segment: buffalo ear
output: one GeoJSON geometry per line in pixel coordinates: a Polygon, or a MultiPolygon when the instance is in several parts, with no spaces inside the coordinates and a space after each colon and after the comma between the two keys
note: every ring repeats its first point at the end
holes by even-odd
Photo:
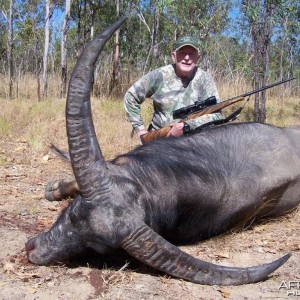
{"type": "Polygon", "coordinates": [[[217,265],[197,259],[182,251],[177,247],[164,239],[145,224],[142,224],[124,240],[122,244],[122,248],[135,258],[148,265],[167,274],[197,283],[209,285],[238,285],[257,282],[264,280],[275,270],[288,260],[290,253],[277,260],[268,264],[247,268],[238,268],[221,266],[217,265]]]}

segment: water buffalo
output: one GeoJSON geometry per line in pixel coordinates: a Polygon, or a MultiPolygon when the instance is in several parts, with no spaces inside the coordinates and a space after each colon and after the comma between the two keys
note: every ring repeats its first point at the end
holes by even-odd
{"type": "Polygon", "coordinates": [[[26,249],[29,260],[33,263],[41,265],[65,261],[90,247],[100,254],[110,253],[115,249],[122,248],[129,254],[144,263],[173,276],[203,284],[234,285],[256,282],[263,280],[289,258],[290,253],[270,263],[248,268],[240,268],[220,266],[197,259],[180,250],[175,244],[198,241],[222,233],[231,228],[261,219],[277,216],[290,211],[298,205],[300,200],[300,128],[279,128],[272,126],[253,123],[232,124],[208,129],[196,134],[180,138],[159,140],[140,147],[109,162],[105,162],[97,140],[91,115],[90,96],[94,66],[104,44],[114,32],[126,19],[122,18],[104,31],[86,47],[75,67],[70,80],[66,108],[66,122],[70,157],[73,170],[80,192],[74,201],[59,217],[50,230],[30,239],[26,244],[26,249]]]}

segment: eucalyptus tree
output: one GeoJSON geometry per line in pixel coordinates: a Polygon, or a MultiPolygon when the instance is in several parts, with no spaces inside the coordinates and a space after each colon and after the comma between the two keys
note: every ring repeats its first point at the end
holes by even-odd
{"type": "Polygon", "coordinates": [[[9,35],[8,42],[8,65],[9,75],[8,73],[9,81],[9,98],[12,99],[13,95],[13,78],[14,74],[13,65],[13,34],[14,36],[13,29],[13,18],[14,12],[13,7],[14,1],[12,0],[10,0],[9,15],[9,19],[8,24],[9,22],[9,32],[8,37],[9,35]]]}
{"type": "MultiPolygon", "coordinates": [[[[117,17],[115,1],[107,0],[74,0],[71,4],[71,19],[75,27],[70,30],[70,37],[73,36],[73,46],[76,50],[75,57],[78,57],[87,43],[93,38],[94,32],[99,32],[113,22],[117,17]]],[[[106,56],[102,63],[102,71],[100,75],[97,67],[94,76],[94,94],[99,95],[104,91],[105,95],[110,93],[110,86],[112,70],[112,57],[111,51],[107,52],[108,47],[112,48],[113,41],[111,40],[104,50],[101,56],[106,56]],[[101,83],[105,81],[105,86],[101,83]]]]}
{"type": "Polygon", "coordinates": [[[74,0],[71,4],[71,18],[76,25],[76,32],[77,36],[76,40],[77,44],[77,56],[79,55],[85,46],[93,37],[95,31],[99,31],[110,23],[116,18],[116,14],[114,1],[104,0],[95,1],[93,0],[74,0]]]}
{"type": "Polygon", "coordinates": [[[300,76],[300,1],[286,0],[281,3],[281,8],[278,12],[278,22],[275,27],[274,41],[274,45],[272,48],[272,52],[271,54],[273,59],[272,64],[274,69],[273,74],[278,77],[282,79],[286,77],[300,76]]]}
{"type": "MultiPolygon", "coordinates": [[[[299,3],[294,1],[278,0],[245,0],[241,2],[242,6],[242,10],[246,26],[248,26],[252,47],[252,69],[253,87],[258,88],[267,83],[274,73],[279,77],[287,77],[293,74],[294,53],[296,44],[295,41],[297,37],[299,38],[299,10],[299,3]],[[290,61],[289,69],[287,72],[283,71],[283,61],[290,61]],[[280,67],[281,71],[271,70],[269,67],[279,65],[275,62],[280,60],[280,67]],[[277,46],[281,46],[281,52],[280,57],[275,57],[274,54],[279,47],[277,46]],[[289,54],[286,58],[283,49],[288,49],[289,54]],[[273,55],[270,54],[273,48],[273,55]],[[281,44],[277,42],[281,40],[281,44]],[[269,60],[273,58],[272,62],[269,60]]],[[[266,93],[263,92],[255,95],[254,114],[254,120],[259,122],[264,123],[266,119],[266,93]]]]}
{"type": "MultiPolygon", "coordinates": [[[[113,51],[112,66],[112,73],[110,81],[109,92],[111,96],[114,92],[114,95],[118,95],[119,91],[118,86],[119,88],[120,82],[120,33],[120,29],[117,29],[114,35],[115,35],[113,51]]],[[[116,15],[119,19],[120,15],[120,0],[115,0],[116,11],[116,15]]]]}
{"type": "Polygon", "coordinates": [[[61,41],[61,95],[63,98],[66,92],[67,82],[67,75],[68,71],[67,66],[67,37],[70,19],[71,0],[66,0],[65,3],[65,12],[63,24],[62,28],[61,41]]]}
{"type": "Polygon", "coordinates": [[[43,65],[43,97],[44,99],[47,95],[48,81],[48,55],[49,51],[50,35],[50,21],[53,11],[53,6],[51,2],[51,0],[46,0],[45,7],[45,22],[44,41],[44,46],[43,65]]]}
{"type": "Polygon", "coordinates": [[[7,56],[8,76],[8,95],[9,99],[13,98],[13,80],[14,75],[13,60],[13,50],[14,46],[13,41],[14,32],[13,28],[14,12],[14,2],[13,0],[9,0],[9,3],[6,3],[8,7],[5,10],[5,3],[3,2],[1,6],[1,11],[2,15],[4,18],[7,25],[7,33],[8,31],[7,38],[7,56]]]}
{"type": "Polygon", "coordinates": [[[6,62],[7,55],[6,57],[7,50],[6,46],[7,36],[7,28],[6,23],[2,17],[2,15],[0,12],[0,74],[4,73],[6,62]]]}
{"type": "MultiPolygon", "coordinates": [[[[252,41],[252,48],[253,58],[252,62],[253,66],[253,76],[254,88],[257,89],[261,86],[266,84],[269,74],[269,61],[271,38],[274,25],[274,13],[276,6],[276,0],[243,0],[243,10],[249,24],[252,41]]],[[[266,93],[264,91],[258,94],[255,94],[254,117],[255,121],[264,123],[266,119],[266,93]]]]}
{"type": "MultiPolygon", "coordinates": [[[[183,35],[194,35],[201,41],[202,49],[202,55],[208,58],[207,51],[207,46],[212,35],[219,34],[228,22],[228,12],[231,0],[214,0],[210,1],[206,0],[196,0],[192,1],[188,0],[177,1],[173,0],[152,0],[150,1],[137,1],[138,18],[134,22],[134,30],[130,36],[134,40],[135,51],[131,52],[131,56],[135,55],[135,59],[132,58],[139,72],[144,73],[163,64],[170,62],[169,58],[177,38],[183,35]]],[[[209,58],[204,61],[209,62],[209,58]]]]}
{"type": "Polygon", "coordinates": [[[30,73],[37,77],[37,96],[39,100],[41,99],[40,76],[42,68],[43,51],[44,43],[40,42],[44,40],[44,3],[39,0],[29,0],[27,1],[17,1],[15,10],[16,8],[15,28],[16,32],[15,45],[15,63],[17,75],[17,83],[25,73],[30,73]]]}
{"type": "Polygon", "coordinates": [[[172,38],[171,42],[171,46],[179,36],[186,35],[192,35],[198,38],[200,42],[203,68],[207,69],[212,66],[208,50],[212,37],[220,34],[228,24],[229,20],[229,10],[231,6],[231,1],[223,0],[213,0],[209,1],[205,0],[198,0],[192,1],[188,0],[174,1],[169,0],[166,17],[171,25],[170,27],[172,34],[170,37],[172,38]]]}

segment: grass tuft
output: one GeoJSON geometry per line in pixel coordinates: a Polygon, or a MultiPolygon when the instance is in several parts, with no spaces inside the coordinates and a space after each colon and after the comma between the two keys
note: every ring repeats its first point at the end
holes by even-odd
{"type": "Polygon", "coordinates": [[[0,119],[0,137],[3,136],[7,135],[11,132],[10,123],[8,120],[1,116],[0,119]]]}

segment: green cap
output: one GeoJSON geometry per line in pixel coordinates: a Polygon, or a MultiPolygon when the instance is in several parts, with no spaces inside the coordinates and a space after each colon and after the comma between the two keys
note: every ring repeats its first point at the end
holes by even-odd
{"type": "Polygon", "coordinates": [[[181,48],[185,46],[190,46],[194,48],[199,52],[199,46],[198,39],[194,37],[190,36],[185,36],[177,39],[175,46],[175,50],[179,50],[181,48]]]}

